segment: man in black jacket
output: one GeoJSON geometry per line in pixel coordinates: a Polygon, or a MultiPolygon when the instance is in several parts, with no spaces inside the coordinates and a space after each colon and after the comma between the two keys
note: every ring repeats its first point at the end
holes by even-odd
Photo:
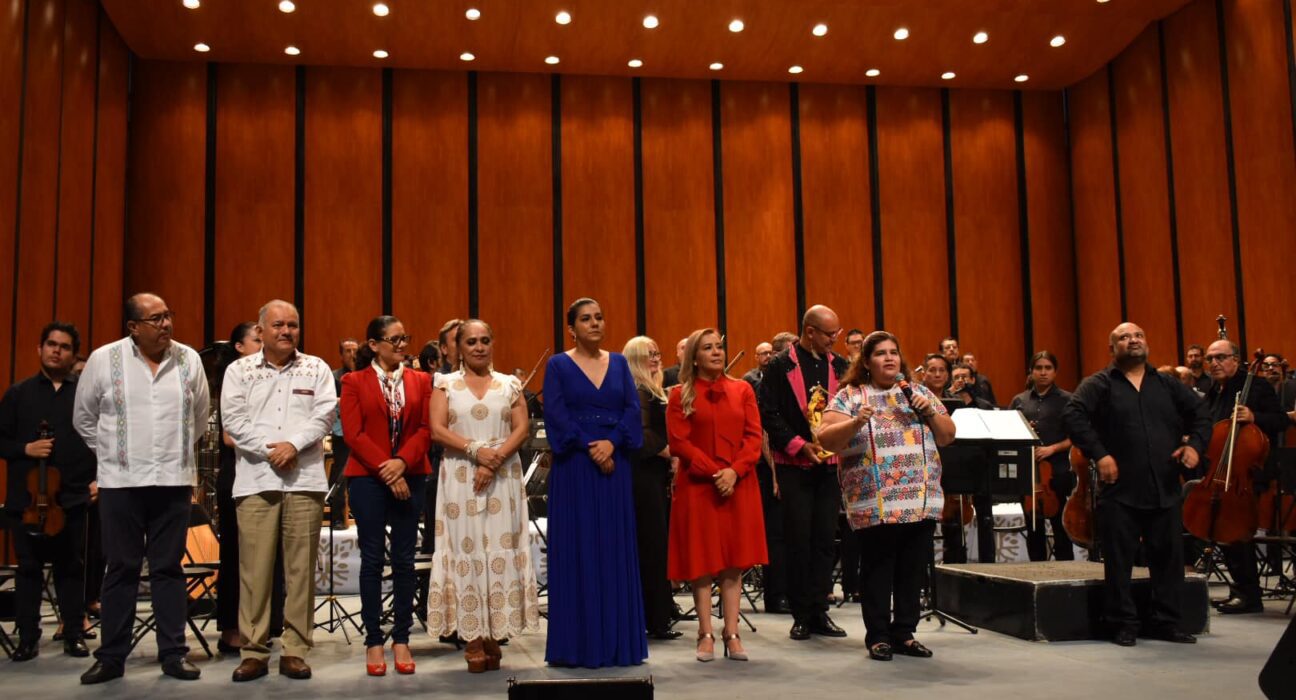
{"type": "Polygon", "coordinates": [[[61,617],[64,622],[64,652],[81,658],[90,655],[83,638],[85,567],[84,558],[88,506],[95,494],[96,458],[75,430],[72,421],[77,378],[70,374],[80,348],[79,331],[70,324],[54,322],[43,328],[39,350],[41,372],[9,388],[0,402],[0,457],[7,461],[8,496],[3,508],[9,517],[19,566],[16,579],[15,602],[19,643],[11,658],[15,661],[28,661],[39,654],[43,559],[51,559],[61,617]],[[30,532],[20,519],[29,502],[27,476],[43,462],[59,471],[61,485],[54,497],[54,503],[63,510],[65,519],[63,529],[52,537],[30,532]],[[50,431],[42,436],[42,423],[50,431]]]}
{"type": "Polygon", "coordinates": [[[1195,637],[1178,629],[1181,588],[1184,576],[1183,549],[1180,540],[1182,521],[1179,473],[1196,466],[1209,439],[1210,425],[1203,403],[1180,381],[1160,375],[1147,361],[1148,347],[1143,329],[1128,321],[1112,330],[1109,343],[1114,363],[1081,382],[1064,412],[1068,435],[1076,447],[1097,464],[1102,485],[1095,515],[1105,559],[1105,620],[1113,629],[1113,642],[1123,646],[1134,646],[1139,629],[1139,617],[1131,591],[1132,566],[1142,538],[1152,582],[1151,625],[1143,635],[1180,643],[1195,643],[1195,637]]]}
{"type": "MultiPolygon", "coordinates": [[[[1231,420],[1237,396],[1246,382],[1247,373],[1244,369],[1240,348],[1228,340],[1221,339],[1208,346],[1204,360],[1212,383],[1206,399],[1212,423],[1224,420],[1231,420]]],[[[1263,611],[1255,547],[1249,541],[1222,546],[1232,579],[1229,598],[1217,606],[1222,614],[1258,613],[1263,611]]],[[[1262,379],[1252,382],[1246,401],[1238,410],[1238,423],[1254,423],[1269,439],[1271,446],[1276,446],[1282,433],[1288,426],[1288,420],[1271,385],[1262,379]]],[[[1261,473],[1260,479],[1254,486],[1256,492],[1264,490],[1266,486],[1261,473]]]]}
{"type": "Polygon", "coordinates": [[[805,312],[799,341],[770,360],[757,391],[763,426],[768,436],[784,512],[784,534],[786,550],[787,592],[795,621],[789,634],[794,640],[807,640],[812,633],[832,637],[847,636],[827,615],[834,557],[834,541],[841,501],[835,458],[820,459],[807,417],[806,404],[816,388],[823,390],[830,401],[849,363],[830,352],[842,330],[837,315],[826,306],[813,306],[805,312]]]}

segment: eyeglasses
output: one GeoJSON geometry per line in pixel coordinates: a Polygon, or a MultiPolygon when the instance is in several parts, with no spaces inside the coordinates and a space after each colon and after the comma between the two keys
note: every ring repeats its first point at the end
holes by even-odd
{"type": "Polygon", "coordinates": [[[140,323],[144,323],[156,327],[160,327],[165,323],[173,321],[173,313],[168,310],[164,312],[135,320],[140,323]]]}
{"type": "Polygon", "coordinates": [[[651,359],[659,359],[662,357],[662,353],[658,351],[649,351],[647,356],[651,359]]]}
{"type": "Polygon", "coordinates": [[[814,325],[810,325],[809,327],[829,338],[834,339],[838,337],[842,332],[841,327],[833,331],[827,331],[814,325]]]}
{"type": "Polygon", "coordinates": [[[1230,354],[1213,354],[1205,356],[1204,361],[1207,363],[1213,363],[1217,362],[1222,363],[1226,360],[1236,358],[1238,355],[1230,354]]]}
{"type": "Polygon", "coordinates": [[[386,342],[391,344],[394,346],[400,346],[408,344],[411,339],[409,335],[402,335],[398,336],[394,336],[387,338],[382,338],[379,342],[386,342]]]}

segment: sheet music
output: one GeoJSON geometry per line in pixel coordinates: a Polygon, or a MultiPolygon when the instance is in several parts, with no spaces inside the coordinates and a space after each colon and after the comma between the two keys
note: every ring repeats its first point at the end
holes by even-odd
{"type": "Polygon", "coordinates": [[[1038,439],[1020,412],[1013,410],[986,410],[969,408],[954,412],[951,417],[956,427],[956,439],[967,439],[1022,440],[1033,441],[1038,439]]]}

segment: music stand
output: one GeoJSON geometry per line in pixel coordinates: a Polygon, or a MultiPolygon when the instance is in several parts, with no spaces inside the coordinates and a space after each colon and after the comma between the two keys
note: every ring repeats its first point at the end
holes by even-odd
{"type": "MultiPolygon", "coordinates": [[[[536,450],[524,475],[524,488],[529,522],[542,544],[542,551],[547,555],[549,544],[547,536],[547,524],[545,529],[541,528],[538,521],[540,517],[547,517],[547,499],[548,481],[552,456],[548,449],[546,440],[544,447],[536,450]]],[[[544,584],[537,581],[537,598],[547,597],[548,583],[548,576],[546,575],[544,584]]],[[[547,609],[542,608],[539,614],[547,619],[547,609]]]]}
{"type": "MultiPolygon", "coordinates": [[[[334,531],[331,525],[328,529],[328,553],[326,571],[328,583],[328,593],[316,606],[314,611],[317,616],[321,609],[327,608],[327,616],[323,619],[317,621],[314,626],[317,629],[323,629],[331,633],[341,629],[347,644],[352,644],[345,625],[348,621],[355,629],[358,634],[363,634],[362,628],[355,620],[355,614],[348,611],[340,602],[335,592],[335,582],[334,531]]],[[[330,501],[341,482],[337,482],[332,485],[325,497],[325,502],[330,501]]]]}

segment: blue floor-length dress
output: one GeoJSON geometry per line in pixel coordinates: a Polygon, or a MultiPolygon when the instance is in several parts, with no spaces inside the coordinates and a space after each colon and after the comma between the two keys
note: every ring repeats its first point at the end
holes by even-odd
{"type": "Polygon", "coordinates": [[[625,357],[611,352],[607,374],[597,388],[567,354],[558,354],[548,360],[543,390],[545,426],[554,459],[549,481],[548,562],[549,607],[546,661],[553,665],[595,667],[641,664],[647,657],[647,644],[639,574],[630,456],[642,443],[639,401],[625,357]],[[611,475],[603,474],[588,454],[588,442],[604,439],[613,442],[615,467],[611,475]]]}

